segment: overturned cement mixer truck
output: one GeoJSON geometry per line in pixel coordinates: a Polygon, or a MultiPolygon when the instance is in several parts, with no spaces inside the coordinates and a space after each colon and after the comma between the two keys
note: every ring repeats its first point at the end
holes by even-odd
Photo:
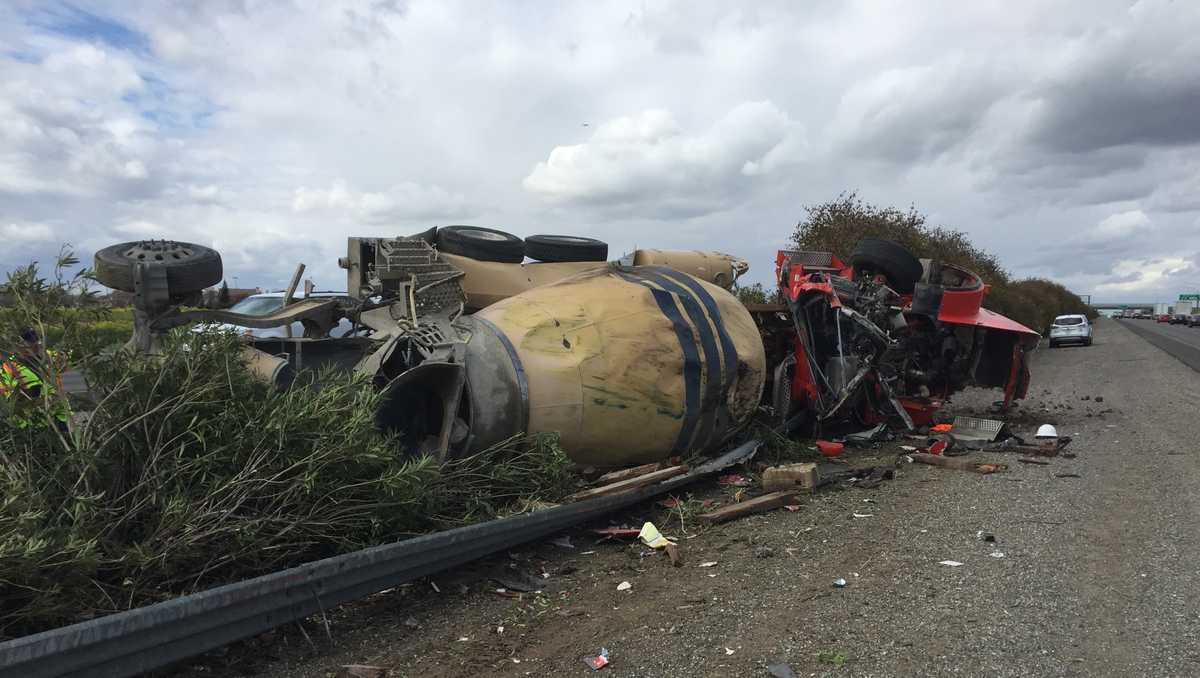
{"type": "Polygon", "coordinates": [[[605,467],[707,453],[722,446],[760,411],[782,422],[852,417],[874,422],[892,418],[907,427],[937,406],[937,399],[970,383],[1008,386],[1008,398],[1021,398],[1029,380],[1024,356],[1037,334],[978,307],[986,286],[969,272],[919,260],[888,241],[864,241],[847,266],[830,253],[781,252],[776,271],[785,303],[747,308],[729,290],[749,267],[739,258],[713,252],[641,250],[609,263],[604,242],[571,236],[534,236],[524,239],[493,229],[455,225],[399,238],[348,238],[348,254],[339,261],[349,279],[343,299],[299,299],[265,316],[246,316],[226,311],[180,311],[179,304],[221,277],[219,255],[201,246],[161,241],[118,244],[97,254],[97,277],[104,284],[135,293],[135,347],[153,351],[156,335],[174,326],[200,321],[261,328],[302,322],[303,337],[249,341],[248,364],[282,386],[299,359],[308,368],[331,364],[368,374],[386,396],[376,418],[381,427],[399,432],[405,453],[429,453],[441,460],[475,452],[522,432],[557,432],[567,453],[579,463],[605,467]],[[354,324],[352,336],[329,338],[329,330],[345,317],[354,324]]]}

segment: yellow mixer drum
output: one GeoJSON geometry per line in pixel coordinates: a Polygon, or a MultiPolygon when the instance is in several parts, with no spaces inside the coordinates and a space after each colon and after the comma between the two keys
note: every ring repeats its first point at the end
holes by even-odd
{"type": "Polygon", "coordinates": [[[615,466],[712,451],[750,419],[759,403],[765,375],[764,344],[753,320],[738,299],[725,289],[666,267],[611,267],[582,273],[499,301],[471,317],[475,335],[468,348],[467,377],[475,428],[481,445],[506,432],[559,432],[564,449],[576,462],[600,466],[615,466]],[[512,392],[515,407],[498,407],[494,394],[512,392]],[[513,389],[471,388],[499,381],[518,383],[513,389]],[[484,350],[498,342],[507,350],[484,350]],[[507,360],[495,360],[497,353],[507,353],[507,360]],[[506,419],[494,420],[498,411],[506,419]]]}

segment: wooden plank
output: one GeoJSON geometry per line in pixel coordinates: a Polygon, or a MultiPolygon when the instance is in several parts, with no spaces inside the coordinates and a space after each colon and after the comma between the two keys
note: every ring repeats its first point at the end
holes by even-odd
{"type": "Polygon", "coordinates": [[[603,496],[607,496],[644,487],[688,472],[688,467],[681,465],[671,467],[607,485],[580,491],[567,497],[565,501],[578,501],[603,496]]]}
{"type": "Polygon", "coordinates": [[[662,469],[662,463],[651,463],[629,468],[615,470],[605,474],[596,479],[596,483],[601,484],[609,484],[644,475],[662,469]]]}
{"type": "Polygon", "coordinates": [[[763,473],[763,490],[768,493],[781,491],[801,489],[811,491],[819,485],[819,473],[816,463],[798,463],[767,468],[763,473]]]}
{"type": "Polygon", "coordinates": [[[756,513],[763,512],[775,509],[795,501],[798,493],[795,489],[767,494],[738,503],[722,507],[708,513],[698,515],[696,519],[710,523],[718,523],[756,513]]]}
{"type": "Polygon", "coordinates": [[[1003,464],[979,462],[971,458],[961,457],[948,457],[923,453],[909,453],[914,462],[958,470],[987,474],[1007,469],[1007,466],[1003,464]]]}

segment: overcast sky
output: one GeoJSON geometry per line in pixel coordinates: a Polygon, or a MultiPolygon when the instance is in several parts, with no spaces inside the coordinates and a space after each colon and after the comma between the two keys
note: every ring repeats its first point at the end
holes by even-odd
{"type": "Polygon", "coordinates": [[[1019,276],[1047,276],[1103,300],[1165,300],[1200,287],[1200,6],[1191,0],[900,2],[663,2],[334,2],[136,2],[2,3],[0,24],[0,269],[49,256],[65,241],[84,255],[113,242],[157,236],[199,242],[221,250],[230,283],[282,287],[297,262],[304,261],[321,288],[345,288],[335,263],[349,235],[401,235],[455,222],[499,227],[517,234],[568,233],[605,238],[615,255],[639,247],[720,249],[750,260],[753,280],[769,279],[773,258],[808,205],[854,190],[871,203],[915,206],[937,223],[963,230],[1019,276]]]}

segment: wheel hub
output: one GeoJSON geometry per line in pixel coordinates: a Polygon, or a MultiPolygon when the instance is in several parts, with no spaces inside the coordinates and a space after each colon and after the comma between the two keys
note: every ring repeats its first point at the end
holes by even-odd
{"type": "Polygon", "coordinates": [[[134,243],[121,253],[132,262],[143,262],[148,263],[174,261],[185,261],[194,257],[194,252],[187,244],[166,240],[150,240],[134,243]]]}

